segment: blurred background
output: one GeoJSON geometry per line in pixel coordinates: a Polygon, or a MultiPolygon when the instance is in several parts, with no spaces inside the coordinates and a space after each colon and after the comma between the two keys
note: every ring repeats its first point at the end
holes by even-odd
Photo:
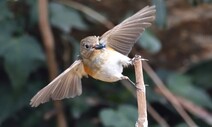
{"type": "MultiPolygon", "coordinates": [[[[48,9],[48,22],[51,28],[55,48],[52,55],[55,55],[57,67],[53,69],[60,73],[72,64],[79,53],[79,43],[82,38],[91,35],[96,35],[100,36],[109,29],[147,5],[156,5],[157,13],[156,19],[151,28],[147,29],[138,41],[130,54],[130,58],[139,53],[143,57],[149,60],[144,65],[144,79],[147,86],[146,87],[148,106],[148,119],[150,127],[185,127],[197,125],[201,127],[208,127],[212,126],[212,32],[212,0],[114,0],[53,0],[49,1],[47,6],[39,9],[39,5],[47,0],[1,0],[0,3],[0,127],[36,127],[40,126],[51,127],[133,127],[137,119],[137,103],[134,89],[122,82],[111,83],[107,83],[88,78],[83,78],[83,94],[73,99],[65,99],[59,102],[50,102],[43,104],[36,108],[31,108],[29,104],[31,98],[42,88],[49,83],[51,76],[49,68],[52,63],[48,63],[48,49],[45,43],[45,37],[41,33],[45,33],[41,27],[43,23],[39,17],[48,9]]],[[[135,82],[134,70],[132,66],[124,70],[124,74],[128,76],[135,82]]]]}

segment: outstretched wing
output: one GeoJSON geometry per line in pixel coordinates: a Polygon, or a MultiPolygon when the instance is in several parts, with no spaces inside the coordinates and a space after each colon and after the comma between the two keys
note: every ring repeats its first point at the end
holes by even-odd
{"type": "Polygon", "coordinates": [[[73,98],[73,97],[81,95],[82,91],[81,80],[82,76],[86,75],[86,73],[84,71],[83,65],[81,60],[77,60],[67,69],[57,77],[45,87],[38,92],[31,100],[30,104],[32,107],[36,107],[42,103],[44,103],[50,100],[50,99],[55,100],[60,100],[64,98],[73,98]]]}
{"type": "Polygon", "coordinates": [[[156,9],[155,11],[155,6],[150,6],[152,7],[147,6],[132,16],[128,18],[112,29],[108,31],[104,34],[101,37],[100,43],[101,42],[105,43],[104,42],[108,43],[106,45],[115,50],[125,55],[128,55],[137,39],[138,39],[140,35],[147,27],[151,26],[151,24],[154,20],[155,19],[155,15],[156,9]]]}

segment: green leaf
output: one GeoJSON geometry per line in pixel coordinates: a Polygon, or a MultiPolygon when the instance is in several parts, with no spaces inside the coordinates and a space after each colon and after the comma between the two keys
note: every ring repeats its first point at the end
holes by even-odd
{"type": "Polygon", "coordinates": [[[10,117],[14,116],[15,112],[17,112],[24,108],[24,107],[29,106],[29,101],[36,89],[38,90],[38,88],[39,84],[43,84],[43,81],[39,80],[41,81],[35,80],[37,81],[30,81],[27,86],[21,94],[22,95],[16,96],[15,96],[14,92],[7,87],[6,88],[7,84],[0,83],[0,102],[1,107],[0,110],[0,126],[4,121],[10,117]]]}
{"type": "Polygon", "coordinates": [[[137,109],[133,106],[129,105],[120,105],[118,109],[118,112],[122,114],[124,115],[122,116],[126,116],[126,117],[131,124],[134,125],[136,122],[138,117],[138,113],[137,109]]]}
{"type": "Polygon", "coordinates": [[[187,127],[189,126],[185,123],[181,123],[175,126],[176,127],[187,127]]]}
{"type": "Polygon", "coordinates": [[[116,112],[112,109],[105,109],[101,111],[100,114],[100,118],[103,124],[103,125],[108,126],[114,126],[114,121],[120,118],[117,118],[117,116],[116,112]]]}
{"type": "Polygon", "coordinates": [[[182,96],[188,99],[201,106],[205,106],[211,109],[212,109],[212,102],[208,94],[201,88],[195,87],[197,86],[192,85],[191,78],[187,76],[178,74],[173,74],[168,77],[168,79],[167,84],[171,91],[180,96],[182,96]]]}
{"type": "Polygon", "coordinates": [[[137,111],[135,107],[127,105],[124,105],[119,107],[118,111],[116,111],[112,109],[108,108],[109,109],[105,109],[100,112],[100,118],[104,126],[117,127],[130,127],[135,126],[136,121],[137,117],[137,111]]]}
{"type": "Polygon", "coordinates": [[[7,42],[0,42],[0,56],[4,58],[4,67],[11,81],[14,88],[15,89],[20,88],[25,84],[30,73],[35,70],[39,67],[44,64],[45,58],[44,54],[41,49],[40,45],[38,43],[35,39],[28,35],[23,35],[23,36],[12,38],[7,42]]]}
{"type": "Polygon", "coordinates": [[[162,103],[166,102],[163,96],[162,96],[158,94],[154,91],[153,92],[153,88],[149,87],[146,87],[146,97],[147,95],[148,102],[152,103],[153,102],[162,102],[162,103]]]}
{"type": "Polygon", "coordinates": [[[18,126],[25,127],[31,127],[40,126],[37,124],[41,123],[42,119],[43,121],[43,116],[44,112],[41,110],[37,110],[34,112],[32,112],[27,116],[18,121],[23,124],[21,125],[18,126]]]}
{"type": "Polygon", "coordinates": [[[194,83],[201,87],[203,87],[207,89],[210,89],[211,88],[212,76],[212,65],[211,67],[212,61],[206,61],[202,62],[204,61],[201,62],[198,64],[192,66],[192,67],[185,73],[188,74],[193,78],[191,79],[195,82],[194,83]]]}
{"type": "Polygon", "coordinates": [[[0,13],[1,11],[0,18],[0,22],[6,19],[14,17],[13,16],[13,15],[9,9],[7,5],[7,0],[1,0],[0,3],[0,13]]]}
{"type": "Polygon", "coordinates": [[[0,116],[0,127],[2,123],[2,122],[11,115],[11,114],[16,107],[13,108],[12,105],[13,107],[12,93],[5,87],[4,86],[6,85],[1,83],[2,87],[1,85],[0,92],[0,97],[1,95],[0,100],[0,106],[1,104],[0,113],[1,111],[0,116]]]}
{"type": "Polygon", "coordinates": [[[39,18],[38,11],[38,1],[36,0],[30,0],[26,1],[30,7],[30,16],[29,14],[30,18],[30,22],[32,25],[38,22],[38,16],[39,18]]]}
{"type": "Polygon", "coordinates": [[[159,39],[148,31],[145,31],[141,36],[138,42],[139,45],[151,53],[156,53],[160,51],[161,47],[161,43],[159,39]]]}
{"type": "Polygon", "coordinates": [[[71,107],[72,105],[71,112],[74,118],[78,119],[79,117],[80,119],[81,114],[82,114],[88,110],[91,106],[92,105],[87,104],[85,96],[84,98],[82,95],[80,99],[77,99],[70,101],[69,100],[71,107]]]}
{"type": "Polygon", "coordinates": [[[87,29],[87,25],[86,24],[83,20],[79,13],[79,12],[76,11],[70,8],[68,8],[64,6],[57,3],[50,3],[50,8],[51,16],[50,20],[52,24],[53,25],[61,29],[66,32],[70,32],[69,31],[72,27],[77,28],[83,30],[87,29]]]}
{"type": "Polygon", "coordinates": [[[167,17],[167,13],[166,4],[165,0],[152,0],[153,5],[157,6],[156,7],[156,20],[155,20],[158,27],[163,28],[166,26],[167,17]]]}
{"type": "Polygon", "coordinates": [[[0,36],[1,34],[0,39],[0,44],[3,43],[8,42],[11,37],[13,33],[14,32],[15,32],[17,27],[16,26],[14,21],[12,20],[2,20],[4,21],[0,21],[0,28],[3,30],[0,30],[0,36]]]}

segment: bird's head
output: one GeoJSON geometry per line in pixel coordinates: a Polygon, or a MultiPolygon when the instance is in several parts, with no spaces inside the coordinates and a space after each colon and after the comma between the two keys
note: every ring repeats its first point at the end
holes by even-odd
{"type": "Polygon", "coordinates": [[[80,54],[83,58],[87,58],[91,56],[93,52],[93,51],[97,50],[101,50],[101,49],[105,48],[105,44],[101,43],[100,42],[99,37],[97,36],[90,36],[88,37],[87,37],[81,40],[80,45],[80,54]]]}

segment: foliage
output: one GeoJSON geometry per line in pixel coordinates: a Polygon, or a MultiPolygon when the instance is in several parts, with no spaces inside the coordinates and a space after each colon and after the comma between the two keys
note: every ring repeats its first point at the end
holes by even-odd
{"type": "Polygon", "coordinates": [[[165,28],[165,27],[167,23],[166,24],[167,20],[167,13],[166,4],[165,0],[152,0],[153,5],[157,6],[156,7],[156,24],[157,24],[159,28],[165,28]]]}
{"type": "Polygon", "coordinates": [[[112,109],[103,109],[100,113],[100,118],[104,126],[117,127],[131,127],[135,125],[137,118],[137,109],[135,107],[128,105],[122,105],[117,109],[119,110],[115,111],[112,109]]]}
{"type": "Polygon", "coordinates": [[[168,86],[172,92],[177,94],[190,100],[191,100],[197,104],[201,105],[202,106],[206,106],[208,108],[212,109],[212,101],[208,94],[207,93],[203,88],[199,87],[193,85],[192,82],[191,78],[189,76],[177,74],[176,73],[174,74],[170,74],[168,77],[167,82],[168,86]],[[194,94],[191,97],[191,93],[196,93],[194,94]]]}
{"type": "Polygon", "coordinates": [[[40,66],[41,66],[42,62],[44,62],[44,55],[41,49],[41,48],[35,40],[31,37],[27,35],[21,35],[23,36],[15,37],[14,37],[9,40],[8,40],[0,45],[0,56],[3,58],[5,71],[6,71],[10,79],[12,86],[13,84],[14,89],[17,89],[26,83],[28,76],[29,78],[30,73],[34,71],[40,66]]]}
{"type": "MultiPolygon", "coordinates": [[[[30,108],[29,103],[30,99],[36,92],[47,84],[48,80],[48,73],[46,59],[39,28],[38,21],[38,9],[37,0],[1,0],[0,3],[0,88],[0,126],[5,127],[12,127],[18,126],[22,127],[49,126],[56,126],[55,117],[50,117],[48,120],[43,117],[55,112],[51,102],[42,105],[37,108],[30,108]]],[[[203,108],[210,113],[212,110],[212,100],[211,102],[212,90],[211,84],[212,78],[212,61],[208,59],[204,61],[200,60],[196,63],[192,63],[189,65],[182,65],[183,71],[179,71],[181,68],[169,68],[165,62],[165,58],[161,51],[167,51],[170,49],[165,46],[164,38],[166,38],[165,33],[170,31],[167,27],[169,16],[168,11],[168,6],[173,4],[168,3],[164,0],[152,0],[152,3],[156,5],[157,11],[157,16],[155,25],[144,33],[138,41],[138,47],[145,49],[144,57],[148,59],[149,57],[158,58],[161,60],[148,62],[153,65],[156,72],[165,83],[170,90],[176,95],[192,101],[194,104],[203,108]],[[160,61],[164,64],[158,64],[160,61]]],[[[63,101],[66,118],[70,126],[79,127],[93,127],[97,126],[110,127],[131,127],[135,125],[137,118],[136,100],[129,91],[122,86],[120,82],[110,84],[101,81],[97,81],[91,78],[87,79],[83,79],[83,95],[74,99],[66,99],[63,101]]],[[[63,5],[54,1],[49,1],[49,17],[55,41],[56,51],[56,56],[60,71],[64,70],[77,56],[79,48],[79,42],[83,37],[96,33],[100,34],[106,30],[104,26],[95,22],[82,13],[72,8],[63,5]]],[[[185,127],[186,125],[174,108],[170,104],[161,94],[157,92],[156,88],[149,77],[145,73],[145,81],[147,85],[147,95],[148,101],[165,120],[173,127],[185,127]]],[[[79,0],[79,2],[93,9],[102,14],[106,15],[113,20],[117,18],[117,13],[113,12],[114,4],[115,1],[87,2],[79,0]]],[[[145,5],[140,1],[131,0],[133,1],[120,4],[120,8],[126,13],[136,11],[135,5],[145,5]]],[[[197,6],[203,3],[210,5],[211,0],[188,0],[187,3],[197,6]]],[[[210,126],[204,120],[200,120],[196,115],[191,114],[192,118],[201,126],[205,127],[210,126]]],[[[128,76],[134,81],[134,72],[132,68],[126,68],[124,74],[128,76]]],[[[149,126],[159,127],[158,123],[149,115],[149,126]]],[[[118,14],[120,20],[124,16],[123,12],[118,14]]],[[[179,35],[176,35],[173,40],[177,39],[179,35]]],[[[168,42],[172,40],[165,40],[168,42]]],[[[199,52],[194,50],[193,52],[199,52]]],[[[178,58],[172,58],[178,60],[178,58]]]]}
{"type": "Polygon", "coordinates": [[[57,3],[52,3],[48,6],[50,7],[50,11],[52,15],[50,20],[52,24],[53,25],[57,27],[66,32],[69,32],[70,28],[71,30],[73,26],[74,27],[78,29],[84,30],[87,29],[87,25],[85,23],[82,19],[82,18],[79,14],[79,12],[78,12],[73,9],[69,8],[57,3]]]}
{"type": "Polygon", "coordinates": [[[158,38],[156,37],[148,31],[145,31],[141,36],[140,40],[139,38],[138,45],[139,43],[141,47],[142,47],[149,52],[153,54],[159,52],[161,48],[161,44],[160,40],[156,39],[158,38]]]}

